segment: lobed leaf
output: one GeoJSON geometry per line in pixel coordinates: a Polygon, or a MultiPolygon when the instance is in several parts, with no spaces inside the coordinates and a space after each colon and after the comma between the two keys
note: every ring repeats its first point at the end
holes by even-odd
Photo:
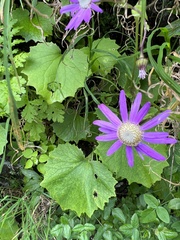
{"type": "Polygon", "coordinates": [[[105,166],[101,163],[97,161],[91,161],[84,157],[82,151],[75,146],[68,143],[67,144],[59,145],[55,150],[50,153],[49,159],[45,167],[45,171],[44,179],[41,184],[41,186],[46,188],[49,192],[52,197],[58,202],[63,210],[70,209],[76,211],[77,215],[79,216],[84,213],[85,213],[90,217],[97,208],[103,209],[105,202],[108,202],[109,197],[115,196],[115,191],[114,186],[116,182],[112,175],[105,166]]]}
{"type": "Polygon", "coordinates": [[[47,102],[49,104],[56,102],[62,102],[66,98],[70,96],[74,96],[79,87],[83,87],[85,80],[88,75],[88,67],[87,56],[81,51],[77,49],[71,50],[66,54],[62,57],[60,50],[55,44],[51,43],[40,43],[36,46],[31,48],[29,56],[25,67],[23,71],[28,77],[28,85],[33,86],[36,90],[37,94],[41,95],[47,102]]]}

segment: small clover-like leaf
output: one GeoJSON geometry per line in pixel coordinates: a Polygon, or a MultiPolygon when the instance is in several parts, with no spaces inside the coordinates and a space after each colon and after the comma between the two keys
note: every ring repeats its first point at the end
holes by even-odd
{"type": "Polygon", "coordinates": [[[49,192],[52,197],[58,202],[63,210],[70,209],[76,211],[77,215],[79,216],[84,213],[85,213],[90,217],[97,208],[103,209],[104,205],[110,197],[115,196],[115,191],[114,186],[116,182],[112,175],[106,167],[101,163],[97,161],[91,161],[84,157],[82,151],[75,146],[68,143],[67,144],[59,145],[55,150],[50,153],[49,159],[45,167],[45,172],[44,179],[41,184],[41,186],[46,188],[49,192]]]}

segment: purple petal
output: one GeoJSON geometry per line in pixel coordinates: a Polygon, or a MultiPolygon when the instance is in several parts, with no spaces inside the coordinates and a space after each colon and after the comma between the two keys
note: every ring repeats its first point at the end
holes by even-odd
{"type": "Polygon", "coordinates": [[[79,0],[69,0],[73,3],[79,4],[79,0]]]}
{"type": "Polygon", "coordinates": [[[150,129],[159,124],[163,121],[169,116],[171,112],[170,110],[167,110],[159,114],[155,117],[152,119],[148,121],[144,124],[141,126],[141,130],[144,130],[142,131],[150,129]]]}
{"type": "Polygon", "coordinates": [[[136,117],[139,110],[140,104],[141,104],[142,94],[140,93],[138,93],[135,99],[133,104],[132,104],[130,113],[129,120],[130,122],[134,122],[134,120],[136,117]]]}
{"type": "Polygon", "coordinates": [[[134,165],[134,161],[133,148],[130,146],[126,146],[126,154],[128,162],[128,165],[131,167],[135,166],[134,165]]]}
{"type": "Polygon", "coordinates": [[[110,156],[111,155],[119,149],[123,144],[123,143],[118,140],[119,141],[117,141],[109,148],[107,152],[107,156],[110,156]]]}
{"type": "Polygon", "coordinates": [[[139,124],[143,119],[145,117],[149,110],[151,105],[150,102],[148,102],[145,104],[144,105],[139,111],[137,115],[134,119],[134,123],[139,124]]]}
{"type": "Polygon", "coordinates": [[[128,120],[128,114],[127,107],[126,98],[124,90],[121,90],[120,93],[119,102],[121,117],[123,122],[127,122],[128,120]]]}
{"type": "Polygon", "coordinates": [[[103,133],[113,133],[114,131],[113,129],[113,131],[106,128],[99,128],[99,132],[100,131],[103,133]]]}
{"type": "Polygon", "coordinates": [[[66,30],[72,30],[74,27],[75,23],[75,19],[73,17],[69,22],[65,29],[66,30]]]}
{"type": "Polygon", "coordinates": [[[110,134],[98,136],[95,138],[97,141],[111,141],[119,139],[118,138],[116,133],[110,133],[110,134]]]}
{"type": "Polygon", "coordinates": [[[139,143],[138,146],[135,147],[136,150],[139,151],[144,154],[156,160],[161,161],[166,160],[166,158],[162,155],[150,147],[143,143],[139,143]]]}
{"type": "Polygon", "coordinates": [[[143,136],[143,140],[148,142],[151,143],[156,143],[169,144],[173,144],[177,143],[177,140],[173,138],[169,138],[169,134],[166,132],[144,132],[143,136]]]}
{"type": "Polygon", "coordinates": [[[84,21],[89,22],[90,20],[91,14],[91,10],[89,9],[79,9],[78,12],[77,11],[75,15],[73,15],[73,16],[69,23],[66,27],[65,29],[68,30],[70,30],[74,28],[75,31],[78,27],[79,27],[83,20],[86,20],[84,21]],[[89,15],[90,12],[90,17],[89,15]]]}
{"type": "Polygon", "coordinates": [[[143,137],[143,140],[149,143],[160,144],[173,144],[177,143],[177,140],[173,138],[153,138],[143,137]]]}
{"type": "Polygon", "coordinates": [[[80,9],[79,5],[75,4],[69,4],[71,5],[64,6],[61,8],[60,13],[63,14],[68,12],[72,12],[70,13],[78,11],[80,9]]]}
{"type": "Polygon", "coordinates": [[[117,127],[112,124],[112,123],[101,120],[95,120],[93,123],[93,124],[101,127],[104,128],[111,130],[117,131],[117,127]]]}
{"type": "Polygon", "coordinates": [[[136,148],[136,150],[141,159],[144,160],[144,158],[143,154],[141,150],[136,148]]]}
{"type": "Polygon", "coordinates": [[[91,3],[91,7],[94,11],[102,13],[103,11],[100,7],[93,3],[91,3]]]}
{"type": "Polygon", "coordinates": [[[170,135],[166,132],[144,132],[143,137],[152,138],[164,138],[169,136],[170,135]]]}
{"type": "Polygon", "coordinates": [[[80,25],[85,18],[86,17],[86,13],[87,9],[81,9],[73,16],[77,19],[76,20],[74,28],[76,30],[80,25]]]}
{"type": "Polygon", "coordinates": [[[87,23],[89,23],[91,18],[91,9],[89,8],[87,9],[85,9],[84,14],[84,21],[87,23]]]}
{"type": "Polygon", "coordinates": [[[105,105],[104,104],[100,104],[99,106],[98,104],[98,107],[108,120],[117,127],[121,124],[122,124],[122,123],[118,117],[105,105]]]}

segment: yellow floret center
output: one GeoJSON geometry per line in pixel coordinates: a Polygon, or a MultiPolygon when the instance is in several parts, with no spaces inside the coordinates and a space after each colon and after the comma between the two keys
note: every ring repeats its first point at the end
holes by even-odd
{"type": "Polygon", "coordinates": [[[118,129],[117,133],[118,137],[123,143],[124,144],[128,146],[137,146],[142,140],[143,133],[140,128],[140,126],[129,122],[125,122],[127,123],[122,123],[120,127],[118,129]]]}

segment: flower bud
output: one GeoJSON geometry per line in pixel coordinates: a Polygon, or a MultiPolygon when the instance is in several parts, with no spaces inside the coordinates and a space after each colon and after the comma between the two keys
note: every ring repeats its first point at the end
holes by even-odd
{"type": "Polygon", "coordinates": [[[146,68],[146,64],[147,66],[148,60],[146,58],[145,59],[143,54],[141,54],[140,57],[136,62],[136,64],[139,69],[139,73],[138,77],[141,79],[145,79],[146,75],[147,75],[145,70],[146,68]]]}

